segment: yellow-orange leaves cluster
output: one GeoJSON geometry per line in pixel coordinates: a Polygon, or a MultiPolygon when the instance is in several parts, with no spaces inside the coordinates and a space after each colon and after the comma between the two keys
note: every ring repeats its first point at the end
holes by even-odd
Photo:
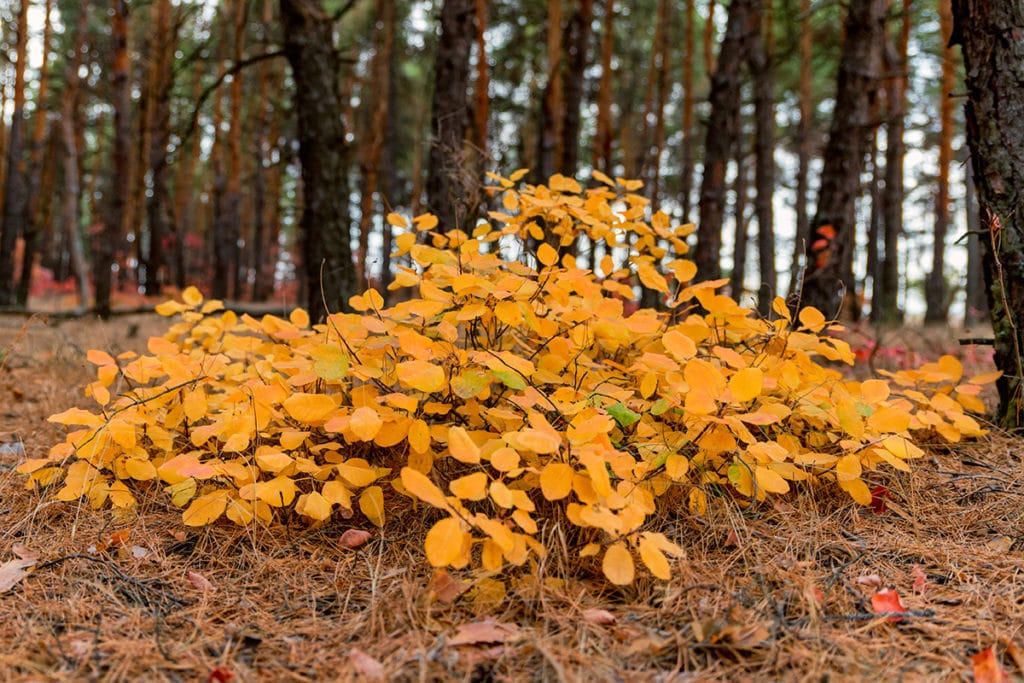
{"type": "Polygon", "coordinates": [[[547,186],[515,188],[516,179],[495,178],[502,208],[472,230],[439,232],[435,217],[389,215],[400,265],[392,288],[413,288],[416,296],[389,307],[373,289],[351,300],[352,313],[335,313],[319,325],[298,309],[287,318],[238,316],[191,288],[158,311],[180,317],[163,337],[151,339],[146,355],[89,353],[98,378],[85,389],[98,406],[94,412],[72,409],[50,419],[74,427],[49,456],[22,464],[29,486],[50,487],[58,498],[129,509],[143,486],[162,486],[188,525],[207,525],[223,517],[239,524],[270,524],[278,513],[295,514],[316,522],[358,511],[383,526],[388,501],[416,499],[440,511],[425,538],[426,557],[432,565],[500,570],[546,554],[541,527],[557,519],[580,528],[580,557],[594,557],[612,583],[630,584],[639,564],[659,579],[671,576],[671,560],[684,550],[649,524],[658,507],[679,500],[696,514],[705,512],[709,490],[755,500],[789,491],[793,481],[833,482],[862,504],[871,502],[865,476],[883,463],[904,471],[922,451],[910,441],[914,430],[929,430],[953,441],[982,432],[967,410],[978,410],[977,387],[995,377],[962,378],[962,366],[952,357],[888,380],[848,381],[826,361],[854,362],[849,346],[831,335],[823,314],[807,308],[794,321],[780,299],[768,321],[715,291],[721,281],[688,285],[696,270],[684,257],[690,226],[673,226],[664,213],[651,213],[634,182],[594,175],[600,186],[584,190],[572,179],[555,175],[547,186]],[[629,310],[642,286],[663,296],[664,310],[629,310]]]}

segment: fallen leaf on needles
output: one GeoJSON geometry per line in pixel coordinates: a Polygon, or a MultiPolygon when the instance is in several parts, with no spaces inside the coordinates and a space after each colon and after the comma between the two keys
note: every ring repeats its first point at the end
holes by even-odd
{"type": "Polygon", "coordinates": [[[349,660],[355,670],[370,680],[384,680],[385,676],[383,664],[378,660],[358,648],[354,648],[347,653],[349,660]]]}
{"type": "Polygon", "coordinates": [[[999,683],[1010,680],[1006,672],[1003,670],[996,657],[991,646],[972,656],[972,665],[975,683],[999,683]]]}
{"type": "Polygon", "coordinates": [[[341,536],[339,540],[339,546],[346,549],[355,549],[360,547],[370,540],[372,536],[370,532],[359,529],[347,529],[341,536]]]}
{"type": "Polygon", "coordinates": [[[479,644],[484,643],[503,643],[519,639],[520,635],[518,627],[514,624],[501,623],[489,619],[477,622],[473,622],[459,626],[455,635],[447,642],[454,646],[479,644]]]}
{"type": "Polygon", "coordinates": [[[999,536],[985,543],[987,548],[993,551],[1001,553],[1008,553],[1014,543],[1014,539],[1008,536],[999,536]]]}
{"type": "Polygon", "coordinates": [[[1006,640],[1004,643],[1007,655],[1012,659],[1019,670],[1024,674],[1024,651],[1011,640],[1006,640]]]}
{"type": "Polygon", "coordinates": [[[222,665],[215,668],[209,673],[207,680],[208,683],[226,683],[234,679],[234,675],[228,667],[222,665]]]}
{"type": "MultiPolygon", "coordinates": [[[[897,591],[893,589],[885,588],[871,596],[871,602],[873,611],[877,613],[901,613],[906,612],[906,608],[903,604],[897,591]]],[[[889,614],[888,621],[892,623],[899,623],[903,618],[894,614],[889,614]]]]}
{"type": "Polygon", "coordinates": [[[913,592],[916,594],[923,594],[925,591],[927,583],[927,578],[925,574],[919,566],[914,565],[911,573],[914,578],[913,587],[913,592]]]}
{"type": "Polygon", "coordinates": [[[880,587],[882,584],[882,578],[877,574],[872,574],[868,575],[861,575],[856,578],[856,584],[869,587],[880,587]]]}
{"type": "Polygon", "coordinates": [[[890,497],[890,492],[888,488],[882,485],[878,485],[870,490],[871,499],[870,504],[875,514],[882,514],[886,512],[887,508],[886,499],[890,497]]]}
{"type": "Polygon", "coordinates": [[[586,622],[596,625],[611,625],[616,623],[617,619],[613,614],[606,610],[594,608],[584,610],[583,617],[586,622]]]}
{"type": "Polygon", "coordinates": [[[445,568],[439,567],[434,570],[432,577],[428,585],[428,590],[432,592],[441,603],[450,604],[469,589],[469,585],[465,582],[453,577],[445,568]]]}
{"type": "Polygon", "coordinates": [[[20,545],[15,545],[12,549],[14,553],[18,555],[18,559],[9,561],[0,566],[0,594],[5,593],[13,588],[28,574],[27,570],[38,562],[39,554],[20,545]]]}
{"type": "Polygon", "coordinates": [[[199,590],[205,592],[214,591],[215,589],[214,585],[203,575],[190,569],[187,573],[187,577],[194,587],[199,590]]]}

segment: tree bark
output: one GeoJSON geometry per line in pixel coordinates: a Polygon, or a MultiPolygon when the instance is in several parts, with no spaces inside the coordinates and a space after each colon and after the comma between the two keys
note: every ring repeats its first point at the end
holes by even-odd
{"type": "Polygon", "coordinates": [[[757,295],[757,308],[760,315],[767,317],[770,313],[773,300],[777,292],[777,274],[775,260],[774,214],[773,207],[775,179],[775,128],[773,44],[772,36],[774,28],[771,1],[765,5],[763,30],[754,35],[748,58],[751,73],[754,81],[756,166],[755,171],[756,198],[755,208],[758,224],[757,234],[760,282],[757,295]]]}
{"type": "Polygon", "coordinates": [[[975,192],[975,186],[971,163],[966,163],[965,168],[965,207],[967,230],[967,266],[965,292],[965,325],[975,325],[989,318],[990,316],[983,276],[981,234],[981,224],[975,192]]]}
{"type": "Polygon", "coordinates": [[[350,234],[348,162],[349,153],[338,90],[339,58],[333,44],[334,22],[317,0],[280,0],[286,54],[293,72],[297,118],[297,129],[304,201],[300,223],[303,245],[303,264],[307,289],[307,307],[313,320],[322,319],[327,312],[348,310],[348,300],[356,291],[350,234]]]}
{"type": "Polygon", "coordinates": [[[562,47],[562,0],[547,0],[547,43],[546,82],[541,108],[536,168],[532,171],[535,184],[545,184],[558,167],[564,120],[564,106],[563,81],[561,77],[563,52],[562,47]]]}
{"type": "MultiPolygon", "coordinates": [[[[860,176],[876,124],[873,114],[878,88],[887,4],[886,0],[851,0],[845,24],[845,34],[840,61],[835,105],[825,156],[812,235],[807,248],[807,263],[802,292],[802,304],[816,308],[828,317],[837,315],[844,301],[856,302],[856,282],[849,267],[855,243],[854,206],[861,187],[860,176]]],[[[851,317],[856,318],[858,311],[852,310],[851,317]]]]}
{"type": "Polygon", "coordinates": [[[796,220],[793,254],[790,271],[789,297],[792,301],[798,297],[804,258],[810,239],[810,221],[808,211],[809,184],[808,180],[811,155],[811,134],[814,121],[811,62],[812,56],[811,0],[800,0],[799,77],[799,122],[797,130],[797,147],[798,161],[795,204],[796,220]]]}
{"type": "Polygon", "coordinates": [[[722,242],[726,169],[738,135],[738,110],[740,102],[741,80],[740,67],[752,38],[760,29],[763,0],[733,0],[729,7],[728,25],[719,51],[718,68],[713,76],[710,97],[711,110],[706,131],[704,167],[701,190],[697,236],[694,260],[698,269],[696,279],[700,281],[720,279],[721,275],[720,255],[722,242]]]}
{"type": "Polygon", "coordinates": [[[593,168],[611,174],[613,133],[612,126],[612,83],[613,79],[612,64],[614,53],[614,34],[615,0],[605,0],[602,28],[600,60],[601,74],[598,87],[596,131],[594,141],[592,164],[593,168]]]}
{"type": "Polygon", "coordinates": [[[1024,5],[1014,0],[957,0],[954,4],[954,27],[950,44],[960,44],[963,49],[968,99],[965,109],[967,134],[985,236],[982,240],[984,272],[994,333],[994,363],[1004,374],[997,382],[1000,422],[1007,430],[1024,428],[1024,402],[1022,398],[1024,355],[1024,88],[1024,5]]]}
{"type": "Polygon", "coordinates": [[[25,161],[23,155],[25,144],[24,118],[25,100],[25,79],[28,33],[27,17],[30,0],[21,0],[16,21],[17,25],[15,77],[12,119],[7,144],[7,172],[4,185],[2,220],[0,227],[0,305],[15,305],[17,298],[14,263],[17,238],[23,234],[26,211],[27,189],[25,161]]]}
{"type": "Polygon", "coordinates": [[[684,49],[682,79],[683,98],[682,107],[682,165],[680,179],[680,191],[681,219],[684,224],[690,221],[694,172],[694,150],[693,133],[694,99],[693,93],[694,83],[695,19],[694,0],[685,0],[684,11],[684,49]]]}
{"type": "MultiPolygon", "coordinates": [[[[944,323],[948,321],[949,289],[944,270],[946,244],[949,222],[949,174],[953,159],[954,122],[953,117],[953,94],[956,66],[952,47],[945,47],[942,57],[940,99],[940,126],[937,186],[935,198],[935,218],[933,236],[932,270],[926,278],[925,295],[927,305],[925,323],[944,323]]],[[[953,21],[950,0],[939,0],[940,27],[944,45],[949,41],[953,21]]]]}
{"type": "MultiPolygon", "coordinates": [[[[733,211],[735,225],[733,245],[733,267],[730,276],[730,296],[739,303],[743,297],[745,286],[748,247],[749,225],[746,218],[747,197],[748,191],[746,155],[747,155],[746,136],[742,134],[742,119],[737,125],[741,133],[737,139],[735,150],[736,175],[733,183],[734,195],[733,211]]],[[[743,119],[738,110],[737,117],[743,119]]]]}
{"type": "Polygon", "coordinates": [[[110,314],[113,270],[118,252],[122,252],[122,242],[126,227],[127,210],[133,170],[131,159],[131,107],[129,51],[128,47],[129,33],[128,21],[129,9],[127,0],[111,0],[113,51],[110,72],[112,101],[114,112],[114,128],[111,165],[110,194],[103,231],[93,245],[93,276],[95,292],[95,310],[100,317],[106,319],[110,314]]]}
{"type": "Polygon", "coordinates": [[[581,123],[581,110],[584,98],[585,72],[588,65],[588,52],[593,14],[593,0],[578,0],[577,9],[570,18],[565,29],[566,68],[564,72],[564,120],[562,128],[561,156],[558,165],[559,172],[565,175],[574,177],[578,171],[581,123]]]}
{"type": "Polygon", "coordinates": [[[434,88],[431,117],[431,129],[433,136],[428,158],[428,175],[426,187],[428,207],[439,219],[441,230],[467,229],[476,211],[479,182],[474,173],[475,165],[466,158],[465,141],[468,124],[469,59],[474,36],[475,0],[444,0],[440,16],[441,32],[434,68],[434,88]]]}

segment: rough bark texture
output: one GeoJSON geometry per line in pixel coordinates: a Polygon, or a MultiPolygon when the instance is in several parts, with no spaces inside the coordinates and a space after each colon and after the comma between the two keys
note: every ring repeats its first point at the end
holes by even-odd
{"type": "Polygon", "coordinates": [[[26,169],[23,154],[25,143],[25,122],[24,118],[25,98],[25,77],[27,54],[27,16],[29,0],[21,0],[17,16],[17,26],[15,78],[12,121],[7,142],[7,169],[3,197],[2,223],[0,227],[0,305],[12,305],[16,303],[16,289],[14,263],[16,241],[23,231],[27,196],[26,169]]]}
{"type": "Polygon", "coordinates": [[[338,92],[339,59],[333,44],[333,21],[317,0],[281,0],[280,4],[285,40],[285,49],[294,77],[299,147],[304,203],[300,222],[303,244],[303,264],[307,289],[307,306],[312,319],[320,319],[328,311],[347,310],[349,298],[356,292],[350,238],[348,163],[348,151],[338,92]]]}
{"type": "Polygon", "coordinates": [[[16,298],[19,306],[26,306],[39,242],[41,209],[40,204],[40,190],[46,141],[47,98],[50,78],[49,59],[52,24],[51,19],[53,0],[46,0],[42,44],[42,58],[40,68],[40,75],[36,97],[36,109],[33,115],[33,130],[31,139],[28,178],[24,240],[21,269],[16,298]]]}
{"type": "MultiPolygon", "coordinates": [[[[940,114],[940,136],[939,140],[938,177],[935,200],[933,240],[932,269],[925,282],[925,296],[927,305],[925,323],[946,323],[948,318],[949,289],[945,274],[945,262],[946,240],[949,224],[950,183],[949,176],[953,158],[954,121],[953,116],[953,93],[956,67],[953,48],[945,47],[942,60],[939,110],[940,114]]],[[[952,17],[950,0],[939,0],[939,9],[941,32],[944,43],[948,41],[952,31],[952,17]]]]}
{"type": "Polygon", "coordinates": [[[965,166],[965,209],[967,228],[967,267],[965,287],[965,325],[975,325],[988,319],[990,315],[983,275],[981,238],[981,224],[975,192],[972,165],[968,162],[965,166]]]}
{"type": "Polygon", "coordinates": [[[982,241],[984,272],[994,332],[995,366],[1005,373],[997,384],[1000,400],[1000,420],[1004,427],[1014,429],[1024,427],[1024,406],[1021,395],[1024,340],[1024,88],[1024,5],[1016,0],[956,0],[953,5],[954,27],[951,44],[960,44],[963,49],[968,100],[965,108],[968,138],[984,234],[982,241]]]}
{"type": "Polygon", "coordinates": [[[755,122],[755,146],[756,156],[755,177],[756,195],[755,208],[758,224],[757,236],[760,280],[757,296],[757,307],[760,315],[768,317],[777,288],[777,274],[776,270],[773,202],[775,181],[775,129],[773,43],[771,36],[774,28],[770,1],[765,7],[764,18],[764,31],[755,35],[749,53],[748,61],[754,82],[755,122]]]}
{"type": "Polygon", "coordinates": [[[593,167],[606,173],[611,173],[613,132],[612,127],[612,60],[614,52],[614,32],[615,0],[605,0],[600,55],[601,75],[598,86],[596,131],[595,136],[592,163],[593,167]]]}
{"type": "Polygon", "coordinates": [[[111,94],[114,113],[114,130],[112,146],[110,194],[103,231],[93,245],[93,276],[95,292],[95,310],[102,319],[110,315],[110,301],[113,278],[113,267],[125,233],[126,214],[133,170],[131,160],[131,92],[128,41],[128,0],[112,0],[112,28],[113,50],[111,69],[111,94]]]}
{"type": "Polygon", "coordinates": [[[436,55],[431,120],[432,140],[428,158],[428,176],[426,186],[428,208],[439,218],[441,230],[469,228],[467,224],[476,211],[478,181],[474,172],[475,166],[465,156],[465,140],[468,123],[469,58],[475,33],[475,0],[445,0],[441,12],[441,33],[436,55]]]}
{"type": "Polygon", "coordinates": [[[562,136],[561,155],[557,167],[559,172],[568,176],[576,176],[579,159],[579,142],[581,126],[581,109],[584,98],[585,72],[588,65],[588,52],[593,14],[593,0],[578,0],[577,9],[569,19],[565,31],[566,67],[564,73],[564,120],[562,128],[562,136]]]}
{"type": "Polygon", "coordinates": [[[796,180],[796,195],[795,199],[796,225],[793,254],[790,271],[789,297],[793,299],[797,298],[804,258],[810,238],[810,224],[808,208],[809,184],[808,180],[811,155],[811,133],[814,121],[811,61],[812,55],[811,0],[800,0],[800,27],[799,50],[800,61],[799,80],[799,122],[797,130],[797,144],[798,164],[796,180]]]}
{"type": "Polygon", "coordinates": [[[549,177],[556,171],[561,151],[564,101],[563,82],[561,75],[563,54],[562,45],[562,0],[548,0],[547,25],[547,69],[544,94],[541,104],[541,111],[536,166],[533,170],[534,183],[547,183],[549,177]]]}
{"type": "Polygon", "coordinates": [[[710,99],[711,110],[707,125],[703,176],[702,180],[697,237],[694,259],[698,269],[697,281],[719,279],[721,275],[720,257],[724,208],[726,168],[738,134],[738,119],[736,115],[740,101],[741,78],[740,67],[752,38],[760,29],[760,19],[763,0],[735,0],[730,4],[727,28],[720,47],[717,69],[712,79],[710,99]]]}
{"type": "Polygon", "coordinates": [[[151,173],[151,191],[146,202],[147,220],[149,228],[149,234],[143,278],[139,285],[149,294],[158,294],[162,286],[169,281],[167,269],[166,239],[169,233],[168,146],[170,139],[170,105],[171,93],[174,83],[174,53],[177,37],[172,22],[170,0],[155,0],[153,7],[153,29],[150,53],[150,72],[148,83],[150,90],[149,134],[150,142],[148,165],[151,173]]]}
{"type": "Polygon", "coordinates": [[[688,223],[690,219],[693,182],[694,151],[693,132],[694,100],[693,92],[694,82],[695,19],[694,0],[685,0],[684,11],[684,47],[682,81],[683,96],[682,109],[682,165],[680,173],[680,203],[682,212],[681,217],[683,223],[688,223]]]}
{"type": "MultiPolygon", "coordinates": [[[[737,302],[743,299],[747,262],[749,227],[746,215],[748,190],[746,156],[747,151],[746,136],[741,134],[737,140],[735,151],[736,174],[733,185],[733,193],[734,197],[733,210],[734,217],[733,266],[730,276],[730,294],[737,302]]],[[[742,121],[737,125],[742,131],[742,121]]]]}
{"type": "MultiPolygon", "coordinates": [[[[840,61],[834,112],[825,153],[816,213],[812,226],[814,231],[807,247],[807,265],[803,282],[802,303],[816,308],[829,317],[837,315],[845,298],[848,303],[856,302],[856,283],[849,266],[855,243],[854,206],[861,187],[860,176],[875,124],[873,113],[878,87],[887,4],[886,0],[851,0],[845,24],[845,35],[840,61]]],[[[850,317],[857,318],[857,310],[847,310],[850,317]]]]}

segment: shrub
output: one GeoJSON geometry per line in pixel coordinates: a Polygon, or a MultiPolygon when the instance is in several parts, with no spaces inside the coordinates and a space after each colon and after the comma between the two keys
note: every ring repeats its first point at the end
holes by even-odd
{"type": "Polygon", "coordinates": [[[97,410],[70,409],[50,419],[75,428],[47,456],[20,465],[29,487],[48,487],[58,499],[129,511],[146,482],[159,483],[190,527],[210,524],[224,517],[238,524],[267,524],[288,513],[316,523],[359,510],[373,525],[385,524],[385,497],[424,503],[442,512],[425,537],[426,557],[432,565],[498,571],[546,554],[539,528],[554,521],[578,529],[580,556],[600,556],[604,573],[613,584],[632,583],[637,559],[654,576],[667,580],[680,546],[649,526],[658,508],[683,500],[693,514],[704,514],[709,493],[753,501],[788,492],[794,482],[833,483],[864,505],[872,500],[864,476],[884,464],[904,472],[923,451],[911,441],[912,432],[933,431],[951,442],[984,431],[963,409],[979,410],[978,388],[995,374],[963,381],[961,364],[951,357],[883,380],[847,381],[832,365],[853,362],[853,354],[820,312],[807,307],[794,321],[781,298],[775,301],[774,318],[766,321],[715,290],[725,281],[688,285],[696,270],[684,257],[691,226],[675,226],[634,192],[639,183],[594,174],[600,186],[584,190],[572,179],[554,175],[548,186],[515,187],[519,172],[510,179],[495,177],[503,208],[468,234],[457,229],[439,233],[435,217],[389,215],[400,257],[407,256],[391,288],[413,288],[419,296],[388,307],[374,289],[350,300],[353,313],[335,313],[314,326],[302,309],[285,318],[238,316],[189,287],[180,301],[161,304],[159,313],[178,317],[165,336],[150,339],[146,355],[88,352],[98,378],[85,388],[97,410]],[[640,285],[663,296],[665,310],[640,309],[626,315],[640,285]]]}

